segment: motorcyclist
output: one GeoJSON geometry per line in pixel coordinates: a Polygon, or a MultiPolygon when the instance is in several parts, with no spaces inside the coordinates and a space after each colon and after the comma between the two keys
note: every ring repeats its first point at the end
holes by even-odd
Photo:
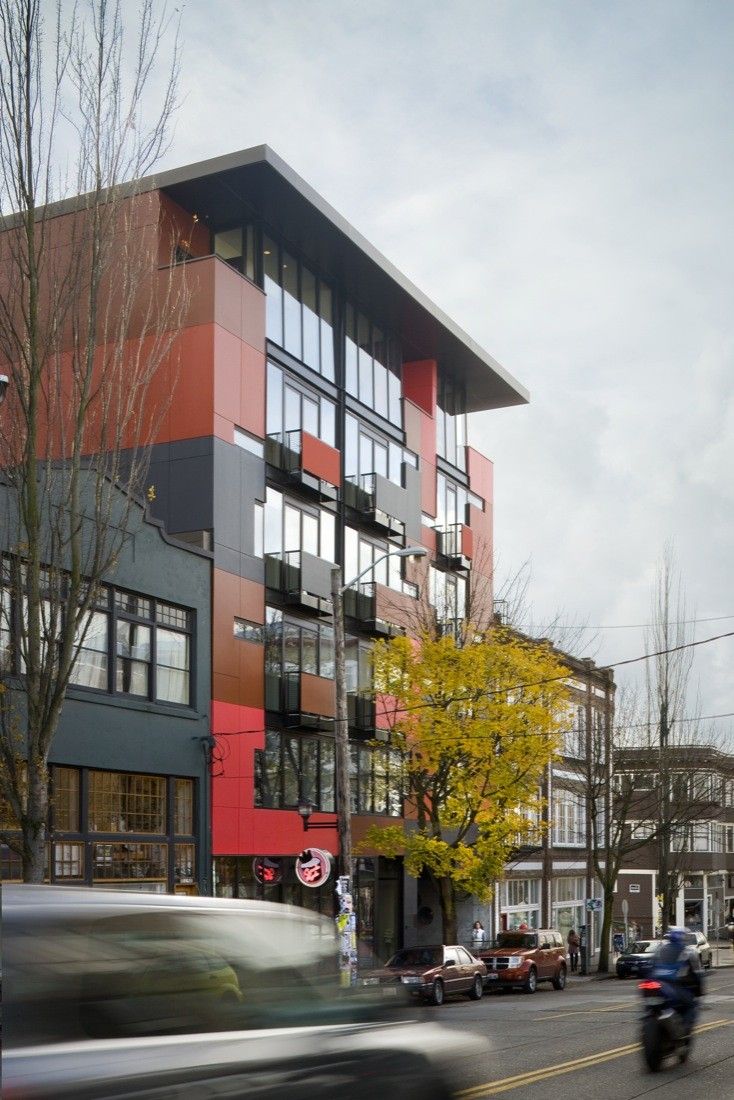
{"type": "Polygon", "coordinates": [[[664,935],[663,942],[656,952],[651,976],[665,986],[670,997],[680,1014],[686,1035],[690,1035],[697,1015],[697,1000],[703,993],[702,971],[699,954],[694,947],[686,943],[687,933],[685,928],[671,927],[664,935]]]}

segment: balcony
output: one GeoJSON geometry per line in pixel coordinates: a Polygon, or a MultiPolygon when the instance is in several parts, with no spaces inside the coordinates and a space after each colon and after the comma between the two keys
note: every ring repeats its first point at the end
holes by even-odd
{"type": "Polygon", "coordinates": [[[278,672],[270,672],[266,673],[265,696],[266,710],[278,713],[282,718],[286,727],[327,731],[333,730],[334,725],[335,703],[334,681],[326,679],[297,670],[278,672]]]}
{"type": "Polygon", "coordinates": [[[386,637],[396,637],[402,633],[401,628],[377,616],[376,611],[377,602],[375,582],[361,582],[357,585],[345,590],[343,598],[345,616],[351,617],[357,621],[358,629],[371,636],[386,637]]]}
{"type": "Polygon", "coordinates": [[[268,463],[284,473],[289,482],[317,497],[320,502],[337,501],[340,478],[340,456],[338,451],[303,430],[299,429],[270,434],[266,440],[265,456],[268,463]]]}
{"type": "Polygon", "coordinates": [[[358,479],[346,481],[344,488],[344,499],[346,504],[359,514],[361,522],[372,527],[381,534],[391,538],[404,538],[406,526],[405,519],[409,512],[409,499],[407,490],[376,473],[360,474],[358,479]]]}
{"type": "Polygon", "coordinates": [[[458,642],[462,640],[464,628],[464,621],[459,618],[443,618],[436,621],[436,630],[438,637],[450,637],[458,642]]]}
{"type": "Polygon", "coordinates": [[[320,615],[330,615],[332,611],[331,598],[331,563],[304,551],[291,551],[278,554],[265,554],[265,581],[267,588],[280,595],[283,602],[290,606],[307,609],[320,615]]]}
{"type": "Polygon", "coordinates": [[[456,523],[436,528],[436,545],[437,557],[441,565],[454,571],[468,572],[471,567],[471,560],[473,553],[473,537],[471,528],[461,523],[456,523]]]}
{"type": "Polygon", "coordinates": [[[350,729],[358,735],[360,740],[372,740],[380,742],[388,742],[390,731],[376,727],[376,704],[373,696],[357,692],[348,694],[348,722],[350,729]]]}

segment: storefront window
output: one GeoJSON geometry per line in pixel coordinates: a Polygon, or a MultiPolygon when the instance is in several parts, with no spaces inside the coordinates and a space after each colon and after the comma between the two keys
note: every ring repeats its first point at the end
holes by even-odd
{"type": "Polygon", "coordinates": [[[89,831],[110,833],[116,832],[165,834],[166,778],[126,773],[90,771],[89,776],[89,831]]]}

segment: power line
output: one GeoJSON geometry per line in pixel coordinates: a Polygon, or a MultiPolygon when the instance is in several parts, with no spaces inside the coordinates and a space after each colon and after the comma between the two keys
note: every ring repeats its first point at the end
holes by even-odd
{"type": "MultiPolygon", "coordinates": [[[[558,626],[552,624],[547,628],[553,631],[566,632],[613,630],[622,629],[648,629],[657,625],[652,623],[640,623],[636,624],[581,625],[558,626]]],[[[734,619],[734,615],[722,615],[713,617],[702,617],[685,620],[671,620],[667,625],[672,626],[693,625],[734,619]]]]}

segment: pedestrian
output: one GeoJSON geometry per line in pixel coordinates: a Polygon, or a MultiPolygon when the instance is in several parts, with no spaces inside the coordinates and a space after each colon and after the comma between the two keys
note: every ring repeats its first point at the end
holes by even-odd
{"type": "Polygon", "coordinates": [[[488,936],[480,920],[476,920],[473,925],[472,930],[472,946],[474,949],[478,949],[486,945],[488,936]]]}
{"type": "Polygon", "coordinates": [[[574,928],[571,928],[567,937],[567,941],[571,971],[576,972],[578,968],[578,964],[580,943],[580,939],[574,928]]]}

